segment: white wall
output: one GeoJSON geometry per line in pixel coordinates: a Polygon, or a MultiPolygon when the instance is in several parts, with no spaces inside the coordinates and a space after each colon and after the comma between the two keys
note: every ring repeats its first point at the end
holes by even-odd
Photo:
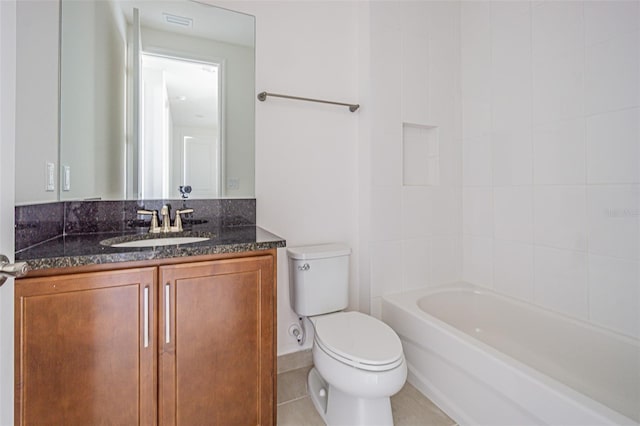
{"type": "MultiPolygon", "coordinates": [[[[340,241],[352,246],[350,299],[352,308],[358,308],[358,259],[359,253],[357,228],[358,200],[357,187],[358,113],[351,113],[347,108],[270,98],[265,102],[256,101],[256,193],[259,225],[286,238],[288,246],[340,241]]],[[[358,6],[357,2],[331,2],[319,1],[219,2],[214,4],[255,15],[257,28],[256,92],[264,91],[348,102],[358,102],[358,30],[357,26],[358,6]]],[[[300,349],[294,339],[287,334],[289,325],[298,320],[288,305],[288,269],[285,249],[280,249],[278,259],[278,353],[282,354],[300,349]]]]}
{"type": "MultiPolygon", "coordinates": [[[[256,193],[259,224],[287,239],[288,246],[340,241],[352,246],[350,302],[352,308],[358,308],[358,260],[359,252],[356,223],[357,207],[357,150],[358,116],[343,108],[275,99],[256,104],[256,193]]],[[[307,2],[281,2],[264,5],[257,12],[257,65],[256,90],[357,103],[357,30],[355,26],[356,8],[355,3],[307,2]]],[[[287,259],[284,250],[280,250],[278,268],[278,320],[279,354],[298,348],[286,330],[296,317],[289,308],[287,259]]]]}
{"type": "MultiPolygon", "coordinates": [[[[62,125],[62,138],[66,141],[60,156],[63,163],[71,167],[71,191],[62,193],[62,199],[82,199],[99,195],[112,199],[122,198],[123,177],[112,174],[110,170],[123,167],[125,146],[112,143],[124,140],[124,112],[118,106],[124,103],[124,55],[125,49],[122,23],[114,15],[108,2],[69,2],[65,7],[65,16],[77,26],[66,25],[65,42],[83,53],[66,63],[82,60],[81,68],[72,66],[62,69],[62,84],[66,94],[63,120],[73,121],[74,126],[62,125]],[[73,14],[82,9],[91,9],[92,20],[71,18],[73,14]],[[108,35],[104,37],[95,37],[96,33],[108,35]],[[104,106],[116,106],[109,109],[104,106]],[[97,26],[101,31],[94,31],[97,26]]],[[[30,166],[16,168],[16,203],[23,204],[57,201],[60,181],[58,173],[58,130],[59,2],[49,0],[18,2],[17,26],[18,30],[17,90],[16,157],[16,163],[30,166]],[[45,162],[55,163],[55,191],[45,191],[45,162]]]]}
{"type": "Polygon", "coordinates": [[[640,66],[640,3],[636,2],[466,2],[461,5],[463,131],[464,279],[581,319],[587,320],[632,336],[640,337],[640,66]]]}
{"type": "Polygon", "coordinates": [[[81,199],[99,197],[106,199],[124,199],[124,173],[113,173],[114,170],[124,170],[125,130],[125,63],[126,41],[124,19],[108,2],[103,1],[93,2],[65,2],[62,13],[64,22],[62,37],[64,44],[60,86],[63,92],[61,112],[60,138],[63,142],[60,147],[61,166],[69,166],[71,173],[71,190],[61,192],[61,199],[81,199]]]}
{"type": "Polygon", "coordinates": [[[362,204],[361,220],[369,223],[368,228],[360,231],[368,250],[369,262],[363,262],[363,273],[369,276],[368,282],[362,282],[362,287],[368,287],[372,314],[380,316],[381,296],[388,294],[460,280],[461,274],[461,137],[459,83],[460,66],[459,43],[459,4],[455,2],[371,2],[369,13],[370,56],[368,66],[370,95],[366,106],[370,115],[360,131],[368,132],[369,146],[363,140],[362,162],[369,162],[369,174],[361,176],[364,194],[369,186],[370,196],[362,204]],[[427,146],[426,140],[418,139],[418,145],[409,145],[409,134],[403,135],[403,124],[407,125],[432,126],[439,149],[439,169],[437,182],[408,179],[413,170],[426,170],[428,162],[421,149],[427,146]]]}
{"type": "MultiPolygon", "coordinates": [[[[461,276],[461,136],[459,86],[459,4],[444,2],[311,2],[215,3],[257,15],[257,92],[264,90],[280,93],[363,103],[356,115],[341,108],[274,99],[256,105],[256,188],[259,224],[287,239],[288,246],[343,240],[352,246],[351,308],[378,314],[382,294],[458,280],[461,276]],[[406,186],[402,180],[403,163],[402,122],[438,126],[440,150],[440,182],[431,186],[406,186]]],[[[288,326],[297,319],[289,307],[287,266],[285,250],[279,252],[278,329],[280,354],[296,350],[298,346],[287,333],[288,326]]]]}
{"type": "MultiPolygon", "coordinates": [[[[16,1],[1,1],[0,6],[0,149],[2,154],[0,158],[0,253],[4,254],[13,260],[14,242],[14,214],[13,201],[14,197],[15,143],[16,64],[16,1]]],[[[14,403],[14,333],[14,284],[13,279],[9,279],[0,288],[0,375],[0,425],[12,425],[14,421],[13,407],[14,403]]]]}
{"type": "Polygon", "coordinates": [[[55,172],[56,190],[45,192],[45,164],[49,162],[54,163],[57,171],[58,161],[58,26],[59,7],[57,2],[42,0],[17,2],[17,26],[16,91],[19,95],[16,99],[16,163],[21,166],[16,168],[16,203],[23,204],[57,201],[58,176],[55,172]]]}

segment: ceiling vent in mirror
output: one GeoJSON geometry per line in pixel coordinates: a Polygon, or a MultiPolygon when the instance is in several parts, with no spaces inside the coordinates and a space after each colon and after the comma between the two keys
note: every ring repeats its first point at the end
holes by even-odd
{"type": "Polygon", "coordinates": [[[191,18],[183,17],[166,13],[162,13],[165,22],[169,24],[176,25],[187,28],[193,28],[193,19],[191,18]]]}

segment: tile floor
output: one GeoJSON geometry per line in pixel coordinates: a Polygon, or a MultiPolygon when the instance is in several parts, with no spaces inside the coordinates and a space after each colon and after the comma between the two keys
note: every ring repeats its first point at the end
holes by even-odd
{"type": "MultiPolygon", "coordinates": [[[[278,426],[324,426],[324,423],[306,392],[306,379],[310,367],[304,367],[278,374],[278,426]]],[[[393,414],[395,426],[452,426],[456,423],[411,385],[407,383],[400,392],[391,398],[393,414]]]]}

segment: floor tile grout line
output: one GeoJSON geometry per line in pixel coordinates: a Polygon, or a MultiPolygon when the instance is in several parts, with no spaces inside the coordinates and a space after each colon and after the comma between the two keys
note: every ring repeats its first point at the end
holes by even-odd
{"type": "Polygon", "coordinates": [[[283,405],[284,405],[301,400],[309,397],[308,395],[304,395],[287,401],[277,403],[278,408],[279,407],[283,405]]]}

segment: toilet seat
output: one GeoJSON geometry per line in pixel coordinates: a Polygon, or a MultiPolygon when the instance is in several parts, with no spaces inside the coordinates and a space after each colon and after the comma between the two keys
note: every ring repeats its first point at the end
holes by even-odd
{"type": "Polygon", "coordinates": [[[388,325],[373,317],[357,312],[340,312],[311,318],[315,328],[315,342],[319,348],[335,359],[353,367],[369,371],[385,371],[398,367],[404,360],[402,347],[399,337],[388,325]]]}

